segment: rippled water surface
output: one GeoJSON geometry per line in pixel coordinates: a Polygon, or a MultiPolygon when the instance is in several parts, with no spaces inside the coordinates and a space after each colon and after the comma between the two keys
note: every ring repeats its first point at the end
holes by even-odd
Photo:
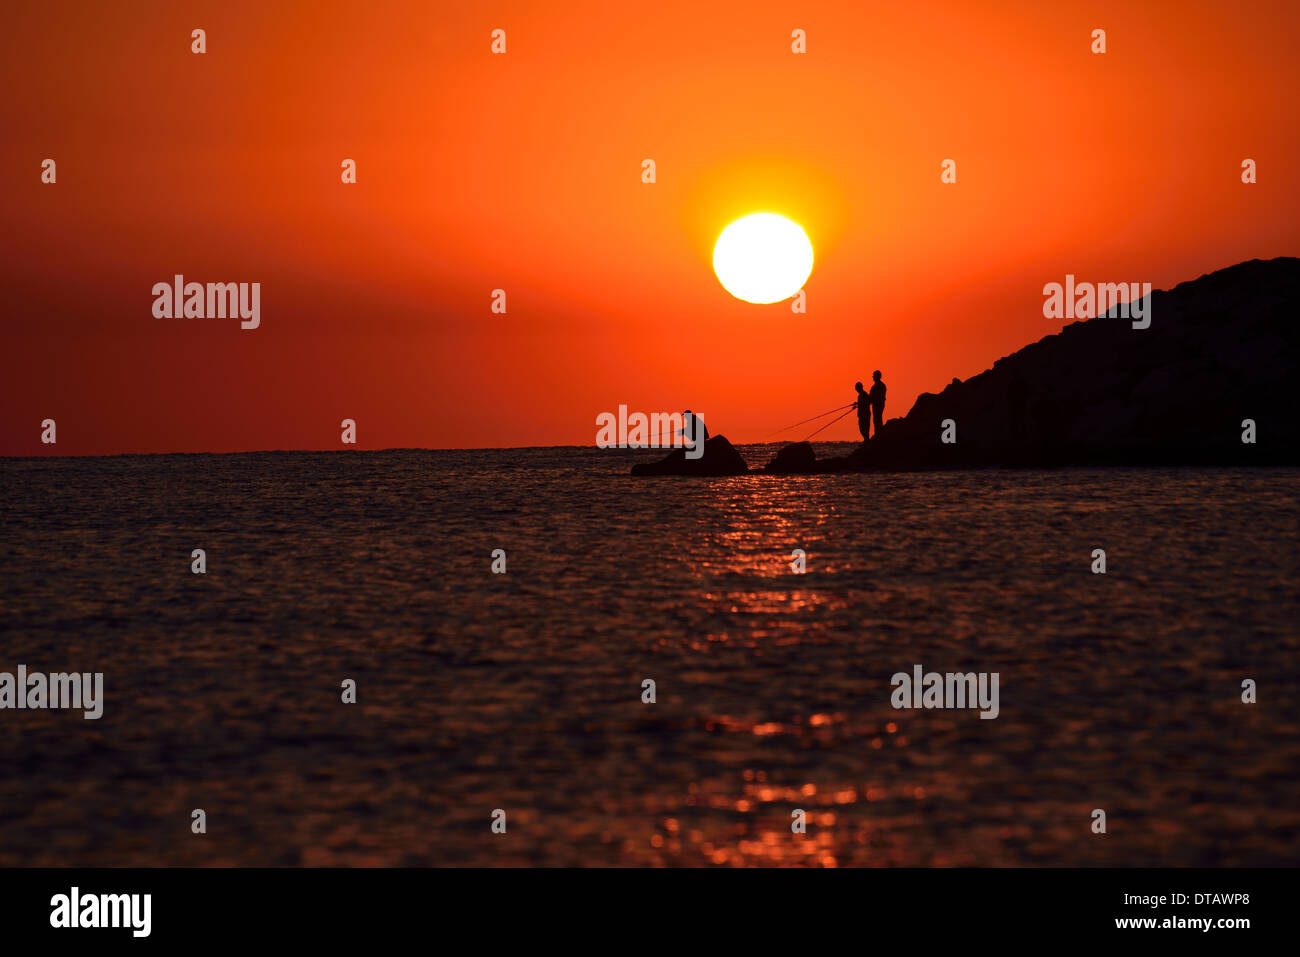
{"type": "MultiPolygon", "coordinates": [[[[630,479],[629,463],[655,455],[550,449],[470,452],[284,453],[0,461],[0,671],[103,671],[106,703],[99,722],[59,711],[0,711],[0,865],[427,864],[1224,865],[1300,863],[1300,730],[1297,715],[1299,473],[1293,470],[1065,470],[717,479],[630,479]],[[975,710],[893,710],[890,676],[920,663],[926,670],[999,672],[1000,717],[982,721],[975,710]],[[191,809],[206,810],[208,834],[190,834],[191,809]],[[207,575],[190,574],[192,549],[207,550],[207,575]],[[1091,574],[1093,548],[1106,549],[1108,574],[1091,574]],[[1241,703],[1242,679],[1258,682],[1258,704],[1241,703]],[[508,574],[492,575],[490,552],[506,550],[508,574]],[[493,809],[507,810],[507,834],[489,832],[493,809]],[[1108,833],[1090,833],[1093,808],[1107,811],[1108,833]],[[808,812],[807,835],[791,834],[792,810],[808,812]],[[358,704],[340,703],[340,683],[357,681],[358,704]],[[807,551],[807,574],[790,572],[793,549],[807,551]],[[657,682],[657,704],[641,702],[644,678],[657,682]]],[[[742,450],[757,465],[775,449],[742,450]]]]}

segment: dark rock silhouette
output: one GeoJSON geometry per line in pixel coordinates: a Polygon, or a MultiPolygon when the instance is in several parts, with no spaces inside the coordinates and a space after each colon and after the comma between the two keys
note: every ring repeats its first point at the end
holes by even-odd
{"type": "Polygon", "coordinates": [[[687,458],[684,449],[675,449],[662,459],[654,462],[637,464],[632,467],[631,474],[635,476],[683,475],[690,476],[728,476],[748,473],[748,466],[725,436],[719,435],[709,438],[700,457],[693,459],[687,458]]]}
{"type": "Polygon", "coordinates": [[[1300,464],[1300,430],[1294,410],[1300,389],[1300,259],[1285,257],[1267,261],[1251,260],[1178,285],[1171,291],[1152,291],[1150,328],[1133,330],[1130,320],[1112,315],[1074,323],[994,363],[992,368],[963,382],[956,379],[938,394],[921,394],[905,417],[892,419],[863,447],[844,457],[809,462],[804,450],[781,449],[782,471],[823,472],[999,466],[1300,464]],[[955,422],[956,444],[940,442],[943,420],[955,422]],[[1244,419],[1256,423],[1256,444],[1242,443],[1244,419]]]}
{"type": "Polygon", "coordinates": [[[810,442],[805,441],[788,444],[781,448],[773,459],[764,467],[763,472],[770,474],[781,474],[804,473],[812,471],[816,465],[816,456],[810,442]]]}

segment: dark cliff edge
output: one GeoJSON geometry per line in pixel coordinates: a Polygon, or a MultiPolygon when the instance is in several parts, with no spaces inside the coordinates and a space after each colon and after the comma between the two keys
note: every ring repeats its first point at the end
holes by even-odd
{"type": "MultiPolygon", "coordinates": [[[[997,361],[992,368],[964,381],[954,379],[941,393],[922,393],[905,416],[887,421],[879,434],[849,455],[819,460],[808,442],[785,445],[760,475],[987,467],[1300,465],[1300,424],[1297,420],[1297,366],[1300,362],[1300,258],[1282,257],[1270,260],[1250,260],[1151,294],[1149,329],[1134,329],[1131,320],[1114,314],[1076,322],[997,361]],[[1243,442],[1244,420],[1254,422],[1254,443],[1243,442]],[[954,442],[944,443],[945,420],[951,420],[954,442]]],[[[640,475],[735,475],[749,471],[729,444],[707,462],[686,462],[680,452],[632,470],[640,475]]]]}
{"type": "Polygon", "coordinates": [[[848,456],[818,460],[801,443],[783,448],[768,469],[773,474],[998,466],[1011,467],[1300,464],[1300,429],[1297,422],[1297,365],[1300,361],[1300,258],[1247,261],[1178,285],[1171,291],[1152,291],[1149,329],[1132,329],[1131,320],[1112,315],[1074,323],[995,362],[992,368],[964,381],[955,380],[939,394],[922,393],[906,416],[887,421],[878,436],[848,456]],[[941,442],[944,419],[954,423],[955,443],[941,442]],[[1255,423],[1255,443],[1242,442],[1247,418],[1255,423]]]}

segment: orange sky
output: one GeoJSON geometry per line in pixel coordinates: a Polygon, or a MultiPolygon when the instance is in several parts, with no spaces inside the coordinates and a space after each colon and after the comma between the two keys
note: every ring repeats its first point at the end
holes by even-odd
{"type": "MultiPolygon", "coordinates": [[[[1283,3],[885,3],[841,2],[269,3],[4,4],[0,168],[4,185],[3,350],[0,354],[0,455],[339,448],[340,419],[356,419],[360,448],[593,444],[600,411],[701,409],[713,432],[756,442],[786,423],[852,400],[852,383],[880,367],[890,388],[887,417],[906,413],[917,393],[975,373],[1061,324],[1042,317],[1042,285],[1072,272],[1085,281],[1150,281],[1159,289],[1244,259],[1300,253],[1299,5],[1283,3]],[[778,210],[804,225],[816,250],[806,316],[730,298],[711,273],[711,245],[726,223],[753,210],[778,210]],[[179,272],[191,280],[261,282],[262,328],[243,332],[236,321],[154,319],[151,287],[179,272]],[[501,286],[509,297],[506,316],[490,313],[490,291],[501,286]],[[58,420],[58,446],[40,444],[40,421],[58,420]],[[358,161],[358,184],[339,183],[342,158],[358,161]],[[1257,160],[1259,184],[1241,184],[1240,162],[1257,160]],[[808,31],[808,54],[789,52],[794,27],[808,31]],[[43,158],[57,160],[57,185],[39,182],[43,158]],[[958,183],[940,183],[940,161],[956,159],[958,183]],[[490,31],[507,30],[507,54],[490,53],[490,31]],[[1093,28],[1107,30],[1108,53],[1089,52],[1093,28]],[[207,30],[208,53],[189,52],[194,27],[207,30]],[[658,183],[641,183],[641,160],[656,159],[658,183]]],[[[851,417],[822,436],[858,438],[851,417]]]]}

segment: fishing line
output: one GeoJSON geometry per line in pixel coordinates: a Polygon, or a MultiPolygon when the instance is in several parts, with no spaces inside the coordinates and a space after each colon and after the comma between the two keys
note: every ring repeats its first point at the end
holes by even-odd
{"type": "Polygon", "coordinates": [[[771,435],[776,435],[796,427],[832,414],[839,411],[852,408],[856,406],[856,401],[847,406],[842,406],[797,422],[771,433],[771,435]]]}
{"type": "Polygon", "coordinates": [[[855,402],[839,416],[822,426],[802,441],[808,441],[814,436],[825,429],[841,420],[853,411],[856,406],[855,402]]]}

